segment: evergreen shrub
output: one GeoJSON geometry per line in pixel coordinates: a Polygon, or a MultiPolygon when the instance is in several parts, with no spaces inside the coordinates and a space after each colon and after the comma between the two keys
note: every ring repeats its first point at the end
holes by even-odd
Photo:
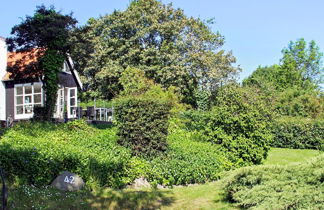
{"type": "Polygon", "coordinates": [[[324,162],[324,155],[320,155],[320,156],[308,162],[298,165],[278,166],[274,165],[266,166],[254,166],[242,168],[228,174],[227,178],[223,181],[224,185],[225,193],[228,199],[239,207],[246,209],[276,209],[280,210],[291,209],[324,209],[324,172],[323,168],[324,162]]]}

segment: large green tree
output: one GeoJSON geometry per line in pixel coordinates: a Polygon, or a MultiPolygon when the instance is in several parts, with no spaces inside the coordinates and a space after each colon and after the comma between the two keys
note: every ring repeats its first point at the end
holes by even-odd
{"type": "Polygon", "coordinates": [[[89,19],[87,25],[76,31],[74,39],[76,43],[73,57],[82,70],[84,80],[93,96],[107,98],[111,98],[119,94],[121,90],[119,79],[123,71],[129,66],[141,69],[145,72],[145,76],[164,87],[175,86],[184,97],[185,102],[193,103],[195,90],[199,88],[208,90],[213,89],[234,78],[240,68],[232,66],[236,60],[232,53],[220,49],[224,43],[224,37],[218,33],[213,33],[208,23],[198,19],[186,16],[182,10],[173,8],[171,4],[165,5],[155,0],[139,0],[131,2],[129,7],[124,11],[115,11],[111,14],[95,19],[89,19]]]}
{"type": "Polygon", "coordinates": [[[280,91],[286,90],[288,88],[303,89],[303,90],[307,89],[311,91],[319,88],[323,81],[324,70],[322,60],[323,54],[318,47],[314,40],[308,43],[303,39],[299,39],[295,42],[289,42],[288,46],[282,50],[283,56],[280,61],[280,65],[274,65],[267,67],[260,67],[249,77],[243,81],[243,84],[248,85],[256,85],[265,88],[266,86],[274,88],[280,91]]]}
{"type": "Polygon", "coordinates": [[[243,86],[255,86],[259,88],[270,103],[273,105],[272,108],[282,115],[312,117],[321,117],[323,114],[323,93],[320,88],[323,87],[323,77],[324,71],[322,63],[323,54],[314,41],[308,43],[303,39],[298,39],[297,41],[289,43],[287,47],[282,50],[283,56],[280,61],[280,64],[276,64],[271,66],[259,67],[248,78],[243,81],[243,86]]]}
{"type": "MultiPolygon", "coordinates": [[[[72,28],[74,28],[77,21],[72,16],[72,14],[64,15],[59,12],[52,6],[49,9],[44,6],[38,6],[33,16],[28,16],[19,24],[13,27],[11,33],[11,37],[6,40],[10,51],[19,51],[23,52],[38,49],[36,52],[40,59],[25,68],[30,71],[33,71],[41,69],[44,77],[39,78],[43,80],[46,97],[45,104],[45,119],[49,120],[52,118],[57,97],[58,83],[58,73],[62,68],[64,60],[71,49],[71,45],[69,41],[69,35],[72,28]]],[[[19,70],[19,65],[12,67],[11,71],[19,70]]],[[[25,57],[21,59],[26,59],[25,57]]]]}

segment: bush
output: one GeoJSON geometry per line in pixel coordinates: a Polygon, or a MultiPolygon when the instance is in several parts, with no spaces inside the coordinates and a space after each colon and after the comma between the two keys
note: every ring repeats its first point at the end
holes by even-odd
{"type": "Polygon", "coordinates": [[[177,129],[173,133],[169,135],[168,141],[169,147],[168,152],[150,161],[152,168],[148,176],[149,180],[155,183],[166,185],[183,185],[197,183],[203,183],[216,180],[220,178],[220,172],[230,169],[233,165],[226,157],[225,153],[220,150],[219,146],[208,142],[198,142],[193,139],[194,135],[181,129],[177,129]]]}
{"type": "Polygon", "coordinates": [[[0,141],[0,164],[5,170],[10,181],[20,184],[47,185],[63,171],[70,171],[79,175],[85,180],[87,185],[91,188],[98,186],[105,186],[117,188],[122,187],[140,177],[145,177],[151,182],[156,184],[173,185],[200,183],[218,179],[221,171],[234,167],[217,145],[207,142],[195,142],[195,133],[188,132],[178,127],[179,123],[172,121],[173,125],[167,140],[169,148],[166,152],[152,158],[140,156],[131,157],[131,151],[117,144],[117,128],[97,129],[81,121],[74,121],[66,124],[56,124],[41,122],[19,122],[12,129],[8,129],[0,141]]]}
{"type": "Polygon", "coordinates": [[[323,168],[324,162],[324,155],[322,155],[317,158],[304,164],[285,166],[256,166],[239,169],[233,172],[225,179],[224,184],[225,193],[230,201],[237,203],[238,206],[243,208],[260,209],[276,209],[280,210],[289,209],[324,209],[324,172],[323,168]]]}
{"type": "Polygon", "coordinates": [[[274,137],[272,143],[272,147],[290,148],[295,149],[319,149],[324,150],[324,120],[318,120],[303,118],[289,118],[285,117],[275,121],[273,125],[273,135],[274,137]]]}
{"type": "Polygon", "coordinates": [[[170,104],[165,100],[157,98],[151,98],[143,96],[126,96],[116,101],[115,106],[115,118],[118,123],[118,131],[119,143],[132,149],[133,153],[137,155],[141,155],[143,154],[151,156],[161,151],[165,151],[167,147],[166,141],[168,133],[168,126],[169,112],[171,108],[170,104]]]}
{"type": "Polygon", "coordinates": [[[186,121],[187,128],[192,131],[196,132],[197,139],[204,141],[208,141],[220,145],[223,150],[226,151],[233,161],[238,165],[256,164],[261,163],[262,159],[266,158],[271,138],[271,130],[269,129],[271,120],[270,114],[266,111],[266,107],[262,100],[258,100],[257,96],[249,90],[233,86],[231,87],[226,87],[218,92],[214,106],[209,112],[193,111],[185,112],[183,115],[186,121]]]}
{"type": "Polygon", "coordinates": [[[288,89],[284,91],[276,94],[276,101],[275,108],[278,113],[283,116],[305,117],[310,118],[324,118],[324,96],[316,91],[303,90],[295,89],[288,89]]]}
{"type": "Polygon", "coordinates": [[[4,169],[11,180],[18,179],[20,183],[39,185],[48,185],[61,172],[67,170],[79,174],[86,182],[101,186],[120,187],[126,184],[122,181],[127,177],[126,170],[128,162],[131,157],[130,151],[118,145],[115,133],[115,129],[105,130],[96,129],[88,125],[82,121],[75,121],[65,124],[56,124],[41,122],[21,122],[16,124],[13,128],[8,130],[2,138],[0,142],[0,164],[4,169]]]}

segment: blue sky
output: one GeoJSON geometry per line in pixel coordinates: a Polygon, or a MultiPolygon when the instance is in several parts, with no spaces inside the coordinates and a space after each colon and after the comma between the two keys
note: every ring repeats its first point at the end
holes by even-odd
{"type": "MultiPolygon", "coordinates": [[[[324,1],[320,0],[162,0],[163,3],[173,3],[174,7],[183,9],[186,15],[190,16],[199,17],[203,19],[215,18],[216,23],[212,26],[213,31],[218,31],[225,36],[226,43],[223,48],[226,50],[231,50],[242,68],[241,79],[246,77],[250,74],[260,65],[264,66],[278,63],[281,56],[281,50],[287,45],[290,40],[294,41],[303,37],[306,41],[315,40],[322,52],[324,49],[324,1]]],[[[0,24],[0,35],[5,37],[9,36],[11,28],[15,25],[21,22],[21,18],[33,14],[37,4],[53,5],[64,13],[73,12],[75,17],[81,25],[86,23],[89,18],[111,13],[114,9],[123,10],[128,6],[130,0],[39,0],[11,0],[11,1],[1,1],[0,24]]]]}

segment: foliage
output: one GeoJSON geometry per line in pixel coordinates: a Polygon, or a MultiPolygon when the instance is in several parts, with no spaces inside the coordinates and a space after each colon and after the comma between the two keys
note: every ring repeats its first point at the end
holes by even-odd
{"type": "Polygon", "coordinates": [[[189,132],[187,132],[181,129],[176,129],[168,138],[168,143],[169,145],[168,152],[154,159],[150,162],[153,167],[153,173],[149,173],[149,180],[156,183],[166,185],[178,185],[198,183],[203,183],[216,180],[220,178],[220,172],[230,169],[233,165],[226,157],[225,153],[221,152],[219,146],[208,142],[199,142],[194,140],[196,134],[189,132]]]}
{"type": "Polygon", "coordinates": [[[168,127],[169,112],[171,108],[170,104],[166,101],[160,98],[155,98],[147,97],[143,96],[128,96],[118,99],[115,104],[115,118],[118,123],[118,129],[119,143],[132,149],[135,155],[139,155],[144,154],[149,155],[153,155],[161,151],[165,151],[167,146],[166,141],[168,133],[167,131],[168,127]]]}
{"type": "Polygon", "coordinates": [[[238,165],[256,164],[261,163],[262,159],[265,158],[269,149],[269,144],[272,137],[269,127],[271,119],[271,113],[267,111],[266,106],[263,101],[258,99],[258,94],[252,89],[249,90],[235,86],[226,86],[218,92],[214,103],[215,105],[209,112],[193,111],[186,112],[184,116],[187,120],[186,126],[197,133],[197,138],[203,141],[208,141],[222,146],[220,147],[229,154],[234,162],[238,165]]]}
{"type": "Polygon", "coordinates": [[[124,90],[121,93],[121,95],[137,95],[141,94],[145,92],[151,87],[154,85],[154,82],[150,80],[145,77],[145,72],[139,69],[130,67],[127,67],[122,73],[120,79],[119,77],[119,82],[124,90]]]}
{"type": "Polygon", "coordinates": [[[295,42],[290,42],[287,48],[282,49],[283,56],[281,59],[280,65],[274,65],[267,67],[258,67],[256,71],[252,73],[252,75],[243,81],[243,84],[249,86],[253,85],[258,87],[265,91],[271,90],[280,92],[289,89],[307,90],[312,91],[316,90],[322,82],[324,69],[323,70],[322,59],[323,55],[314,41],[310,42],[308,48],[305,39],[300,39],[295,42]]]}
{"type": "Polygon", "coordinates": [[[88,125],[83,121],[75,121],[64,124],[58,124],[34,122],[21,122],[5,132],[0,141],[0,163],[5,170],[10,180],[18,184],[48,185],[61,172],[67,170],[78,174],[85,180],[88,187],[94,189],[100,186],[121,187],[132,182],[137,178],[144,177],[154,184],[173,185],[201,183],[218,179],[221,171],[229,169],[235,166],[227,159],[227,154],[222,152],[217,145],[207,142],[196,142],[195,133],[180,129],[178,120],[171,120],[172,125],[169,129],[170,134],[167,139],[168,150],[162,154],[151,158],[140,156],[131,156],[131,150],[118,145],[117,128],[98,129],[88,125]]]}
{"type": "Polygon", "coordinates": [[[293,89],[288,89],[283,92],[277,93],[276,97],[276,101],[274,104],[274,109],[278,114],[283,116],[302,117],[312,118],[316,119],[320,119],[324,117],[324,95],[322,95],[317,92],[293,89]]]}
{"type": "Polygon", "coordinates": [[[120,146],[116,142],[115,131],[110,129],[106,130],[98,130],[91,127],[82,121],[75,121],[65,124],[55,124],[40,122],[22,122],[17,124],[11,129],[7,131],[0,141],[0,163],[6,172],[9,179],[12,180],[16,179],[20,183],[39,185],[48,185],[61,172],[67,170],[78,174],[91,186],[97,185],[101,186],[120,187],[126,184],[122,181],[127,177],[126,170],[127,163],[130,158],[130,151],[120,146]]]}
{"type": "Polygon", "coordinates": [[[206,90],[198,90],[195,95],[196,99],[196,103],[198,110],[205,111],[209,110],[211,105],[210,103],[211,99],[211,92],[206,90]]]}
{"type": "Polygon", "coordinates": [[[173,86],[183,95],[183,101],[194,104],[194,91],[199,85],[206,89],[212,89],[232,79],[240,69],[231,65],[237,60],[231,53],[220,49],[224,42],[224,37],[217,33],[213,33],[208,24],[201,20],[185,16],[181,9],[175,9],[171,5],[165,5],[156,0],[139,0],[132,2],[125,11],[115,11],[109,15],[103,16],[97,19],[91,18],[87,25],[75,31],[73,39],[75,49],[72,55],[77,64],[82,71],[83,78],[90,95],[110,99],[118,95],[121,90],[120,78],[122,74],[129,66],[141,69],[145,72],[145,76],[166,88],[173,86]]]}
{"type": "MultiPolygon", "coordinates": [[[[7,39],[7,43],[10,51],[16,50],[21,52],[24,51],[31,51],[37,49],[42,49],[37,51],[37,56],[41,57],[40,61],[26,67],[27,71],[34,72],[36,64],[39,68],[36,70],[42,69],[44,72],[44,86],[46,97],[46,101],[45,105],[46,111],[45,119],[50,120],[53,115],[58,89],[58,73],[61,69],[64,61],[71,47],[71,44],[68,40],[70,30],[74,27],[77,22],[72,16],[72,14],[68,15],[64,15],[56,11],[53,6],[48,9],[44,6],[38,6],[33,16],[27,16],[20,24],[13,27],[11,33],[12,37],[7,39]]],[[[19,72],[20,65],[15,65],[11,71],[19,72]]],[[[42,77],[37,79],[43,79],[42,77]]],[[[22,62],[17,62],[18,64],[22,62]]]]}
{"type": "Polygon", "coordinates": [[[311,88],[315,87],[323,82],[324,70],[322,61],[323,53],[319,49],[317,45],[313,40],[307,45],[306,41],[302,38],[294,42],[290,41],[287,48],[282,49],[283,57],[281,60],[281,65],[283,70],[282,75],[286,79],[281,81],[282,84],[290,84],[299,86],[305,89],[311,88]]]}
{"type": "Polygon", "coordinates": [[[280,166],[256,166],[239,169],[229,174],[229,175],[224,182],[224,188],[229,200],[236,203],[240,207],[252,209],[307,209],[311,207],[313,209],[320,209],[324,208],[324,185],[323,187],[324,177],[323,165],[324,163],[324,155],[320,155],[319,157],[309,162],[300,165],[280,166]]]}
{"type": "Polygon", "coordinates": [[[267,101],[269,101],[269,108],[282,116],[293,116],[317,118],[323,117],[323,94],[321,91],[321,87],[324,69],[323,70],[322,59],[323,55],[314,41],[311,41],[308,46],[304,39],[300,39],[295,42],[290,42],[287,48],[282,50],[283,56],[280,65],[274,65],[267,67],[258,67],[256,71],[252,73],[252,75],[243,81],[243,87],[254,87],[259,88],[267,101]]]}
{"type": "Polygon", "coordinates": [[[277,147],[287,148],[302,149],[319,149],[324,150],[324,120],[315,120],[304,118],[289,118],[285,117],[287,118],[282,118],[273,122],[273,134],[274,138],[273,139],[272,146],[277,147]]]}
{"type": "Polygon", "coordinates": [[[44,70],[44,77],[43,79],[44,85],[43,87],[46,95],[45,106],[45,114],[44,116],[46,120],[48,120],[52,119],[55,109],[55,107],[57,99],[57,93],[59,88],[58,83],[59,85],[59,78],[58,73],[61,71],[65,56],[59,52],[55,49],[48,49],[45,53],[41,58],[40,63],[42,67],[44,70]]]}

